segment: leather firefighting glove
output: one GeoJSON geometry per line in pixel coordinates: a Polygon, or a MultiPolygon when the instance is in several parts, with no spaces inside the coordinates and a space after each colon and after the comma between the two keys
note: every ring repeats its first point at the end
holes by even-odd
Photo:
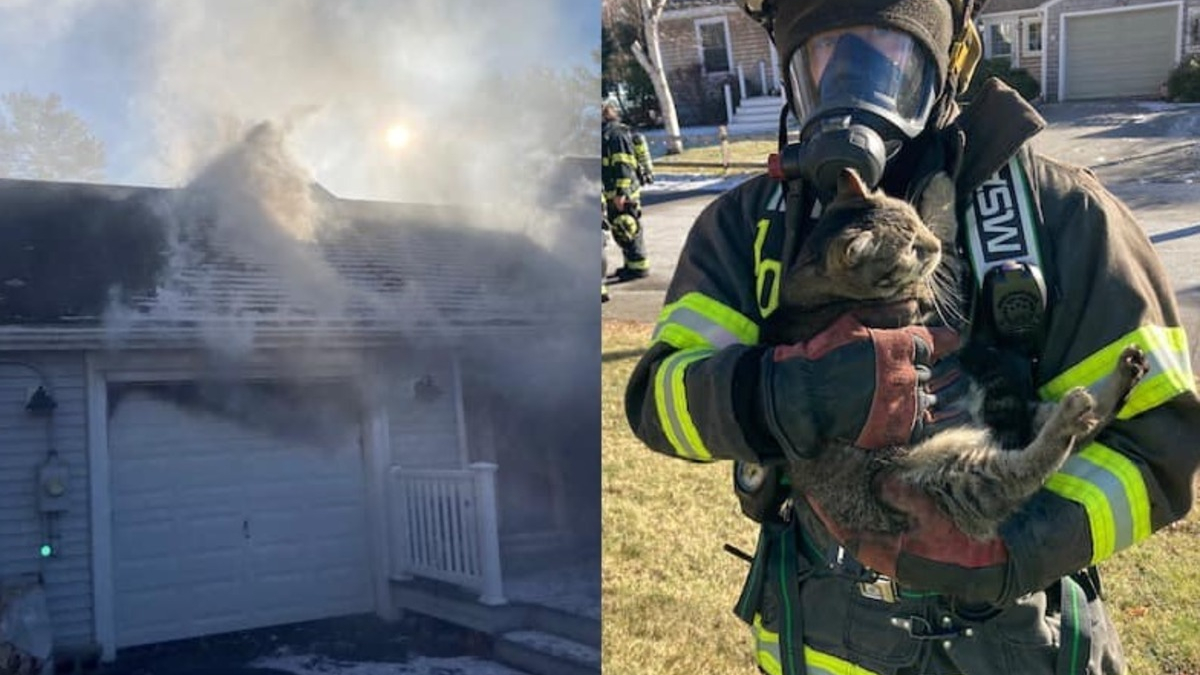
{"type": "Polygon", "coordinates": [[[892,329],[870,329],[848,314],[808,341],[768,349],[762,357],[759,401],[765,425],[787,460],[814,458],[826,442],[847,442],[861,447],[878,448],[907,442],[937,398],[924,393],[924,383],[930,380],[939,355],[957,349],[958,335],[947,329],[932,329],[916,326],[892,329]]]}
{"type": "MultiPolygon", "coordinates": [[[[909,530],[898,535],[850,530],[831,520],[813,498],[807,500],[826,528],[860,563],[915,590],[930,591],[952,596],[963,602],[990,604],[998,602],[1004,595],[1009,574],[1008,546],[999,538],[983,541],[973,539],[957,528],[925,493],[893,477],[884,479],[878,487],[883,500],[908,516],[911,526],[909,530]]],[[[961,371],[957,355],[952,353],[943,357],[935,364],[923,389],[927,407],[908,442],[917,442],[940,431],[969,421],[970,381],[961,371]]]]}

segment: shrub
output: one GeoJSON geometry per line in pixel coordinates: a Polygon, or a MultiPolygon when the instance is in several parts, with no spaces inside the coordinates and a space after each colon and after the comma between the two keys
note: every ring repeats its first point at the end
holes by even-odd
{"type": "Polygon", "coordinates": [[[699,63],[674,69],[668,76],[671,85],[681,126],[726,124],[726,111],[724,93],[724,84],[732,84],[733,104],[736,108],[739,102],[738,89],[735,75],[714,76],[704,75],[699,63]]]}
{"type": "Polygon", "coordinates": [[[1167,96],[1169,100],[1177,102],[1200,102],[1200,55],[1191,55],[1171,71],[1167,81],[1167,96]]]}
{"type": "Polygon", "coordinates": [[[970,85],[967,90],[960,95],[960,100],[969,102],[975,97],[985,81],[991,77],[996,77],[1015,89],[1025,100],[1031,101],[1039,97],[1041,93],[1041,88],[1038,82],[1027,70],[1018,68],[1014,69],[1007,57],[982,60],[976,69],[970,85]]]}

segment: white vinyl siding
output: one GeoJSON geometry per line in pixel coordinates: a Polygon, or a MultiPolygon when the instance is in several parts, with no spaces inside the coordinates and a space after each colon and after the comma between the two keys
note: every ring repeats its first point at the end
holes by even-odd
{"type": "Polygon", "coordinates": [[[392,462],[408,469],[463,468],[468,462],[460,442],[456,375],[452,360],[447,354],[427,352],[398,364],[391,364],[387,379],[390,383],[388,420],[392,462]],[[437,390],[432,398],[418,398],[415,389],[416,383],[427,376],[437,390]]]}
{"type": "Polygon", "coordinates": [[[1157,95],[1176,61],[1179,49],[1180,10],[1178,4],[1148,8],[1090,14],[1064,15],[1063,66],[1061,74],[1064,100],[1157,95]]]}
{"type": "Polygon", "coordinates": [[[88,484],[86,449],[86,410],[82,353],[45,355],[7,354],[0,356],[0,454],[0,552],[0,577],[8,579],[43,573],[55,647],[87,645],[93,640],[91,590],[88,484]],[[44,538],[35,499],[35,472],[47,455],[46,420],[29,415],[24,408],[28,392],[41,384],[38,376],[16,362],[32,364],[46,374],[58,405],[52,417],[53,446],[69,467],[69,507],[59,520],[58,556],[43,561],[37,552],[44,538]]]}

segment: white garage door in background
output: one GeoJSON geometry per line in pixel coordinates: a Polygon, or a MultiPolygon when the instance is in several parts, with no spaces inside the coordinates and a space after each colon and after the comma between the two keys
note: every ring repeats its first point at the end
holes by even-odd
{"type": "Polygon", "coordinates": [[[1065,16],[1064,71],[1064,100],[1113,97],[1157,95],[1178,57],[1179,6],[1173,5],[1098,14],[1065,16]]]}
{"type": "Polygon", "coordinates": [[[108,425],[111,475],[115,633],[117,648],[244,629],[372,611],[373,605],[367,534],[363,454],[356,429],[348,429],[344,441],[320,448],[285,441],[222,417],[133,388],[113,401],[116,407],[108,425]]]}

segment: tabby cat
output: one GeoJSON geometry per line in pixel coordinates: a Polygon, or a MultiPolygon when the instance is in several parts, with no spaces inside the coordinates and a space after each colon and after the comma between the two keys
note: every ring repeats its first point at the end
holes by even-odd
{"type": "MultiPolygon", "coordinates": [[[[1116,375],[1105,379],[1095,394],[1081,387],[1070,390],[1059,403],[1014,402],[1039,432],[1025,448],[1005,449],[997,432],[986,425],[982,413],[987,397],[996,395],[973,378],[970,382],[971,422],[941,432],[913,446],[866,450],[831,440],[816,460],[798,460],[788,468],[794,491],[812,496],[835,522],[854,530],[898,534],[910,527],[907,518],[878,497],[879,481],[890,476],[925,492],[950,520],[967,535],[983,541],[996,536],[997,526],[1018,509],[1065,460],[1073,448],[1081,447],[1111,420],[1146,367],[1144,354],[1133,345],[1123,352],[1115,365],[1116,375]]],[[[922,194],[920,212],[907,202],[867,188],[855,172],[847,169],[839,179],[838,194],[823,213],[782,282],[779,310],[771,328],[770,341],[781,345],[809,339],[848,311],[864,324],[878,328],[931,323],[956,311],[954,283],[962,262],[958,255],[942,255],[943,242],[953,242],[956,228],[953,181],[945,174],[937,174],[922,194]]]]}

